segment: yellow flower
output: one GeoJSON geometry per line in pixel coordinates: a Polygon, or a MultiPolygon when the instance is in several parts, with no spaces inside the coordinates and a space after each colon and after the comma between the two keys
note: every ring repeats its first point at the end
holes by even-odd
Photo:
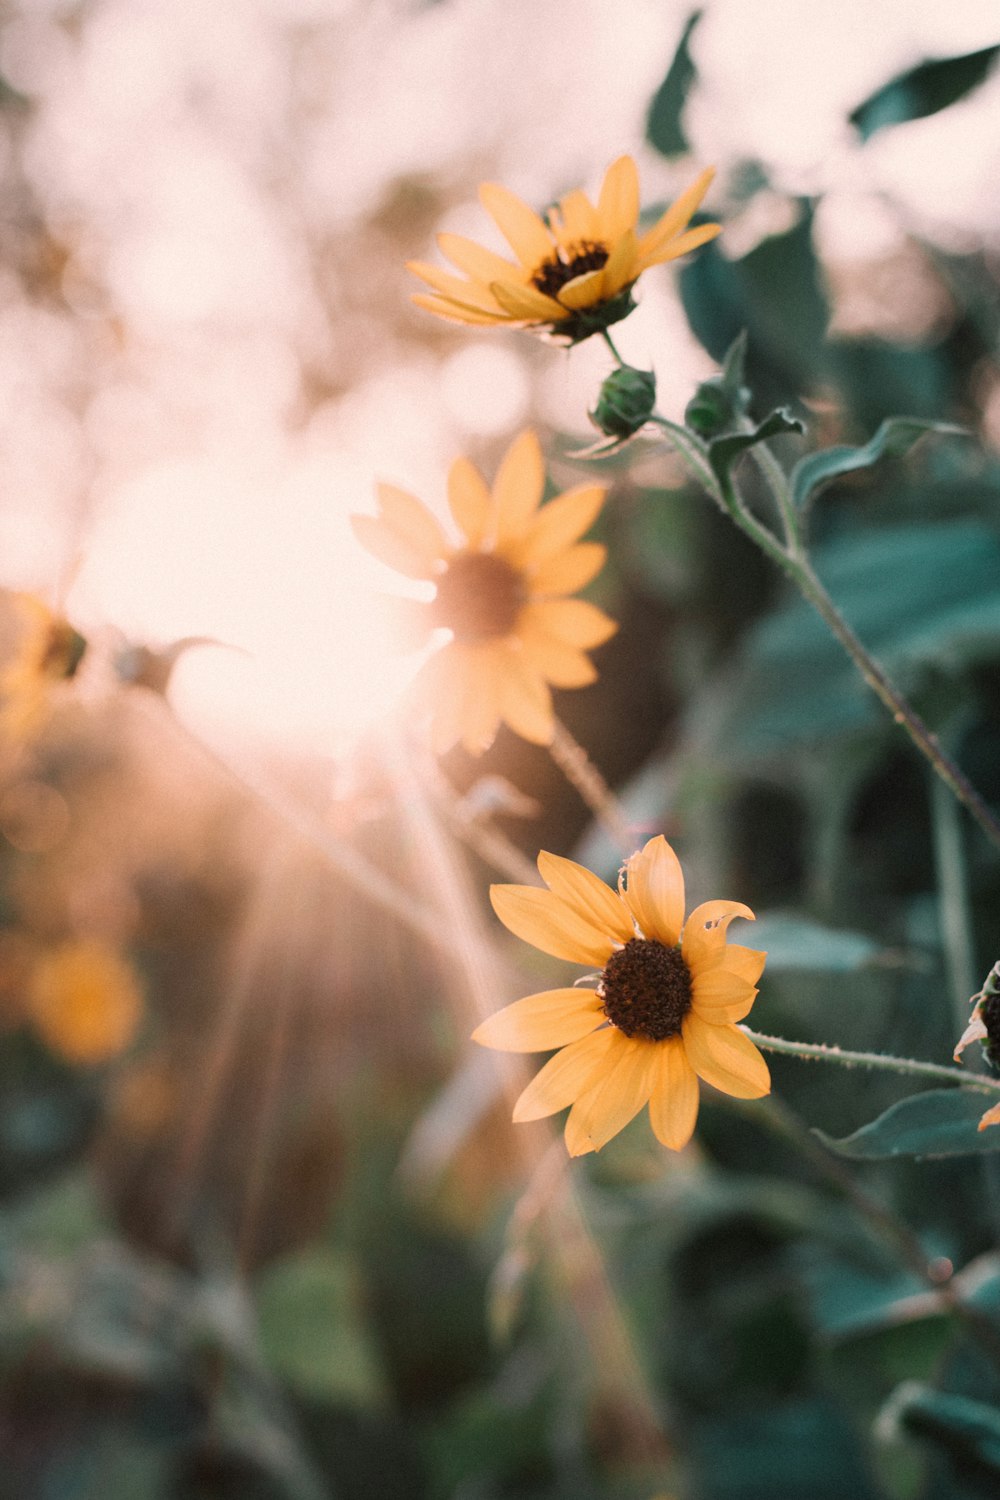
{"type": "Polygon", "coordinates": [[[517,257],[514,263],[462,236],[441,233],[437,239],[444,256],[464,274],[464,278],[424,262],[410,262],[408,268],[432,288],[432,294],[414,293],[412,301],[444,318],[468,324],[498,324],[547,329],[572,344],[619,321],[635,307],[630,291],[640,275],[651,266],[677,258],[713,239],[721,230],[716,223],[687,228],[713,179],[714,169],[705,170],[646,233],[638,233],[639,189],[636,162],[625,154],[608,167],[596,205],[580,190],[571,191],[542,217],[506,188],[492,183],[482,184],[479,197],[517,257]]]}
{"type": "Polygon", "coordinates": [[[441,754],[459,740],[474,755],[490,746],[502,720],[528,741],[548,745],[555,729],[550,687],[582,687],[598,676],[586,653],[609,639],[618,627],[603,611],[583,600],[566,597],[587,584],[601,568],[607,551],[603,545],[579,540],[600,512],[606,493],[603,486],[587,485],[565,492],[543,506],[544,462],[536,434],[527,430],[514,441],[501,463],[491,490],[471,461],[461,457],[451,466],[448,482],[449,506],[463,541],[454,546],[430,511],[415,497],[390,485],[378,485],[379,516],[352,516],[355,535],[372,555],[410,577],[435,583],[437,596],[424,610],[425,629],[446,628],[452,638],[428,659],[418,676],[418,691],[432,707],[434,749],[441,754]]]}
{"type": "Polygon", "coordinates": [[[118,1055],[133,1041],[142,1015],[142,996],[133,968],[113,949],[95,940],[70,940],[39,959],[30,981],[28,997],[30,1017],[48,1045],[56,1052],[74,1063],[95,1064],[118,1055]]]}
{"type": "Polygon", "coordinates": [[[86,641],[65,618],[55,612],[34,594],[20,593],[14,598],[23,622],[21,633],[13,659],[0,675],[0,731],[15,741],[27,740],[40,728],[48,711],[51,694],[55,686],[74,677],[86,650],[86,641]]]}
{"type": "Polygon", "coordinates": [[[499,919],[516,935],[552,956],[602,969],[595,989],[575,987],[542,992],[515,1002],[484,1022],[472,1035],[481,1044],[503,1050],[526,1052],[559,1049],[522,1093],[514,1108],[514,1121],[538,1120],[572,1104],[564,1132],[568,1151],[574,1156],[600,1149],[648,1103],[653,1131],[663,1144],[678,1151],[689,1141],[695,1126],[699,1101],[698,1078],[737,1098],[759,1098],[770,1091],[769,1071],[757,1048],[737,1025],[751,1011],[766,954],[726,942],[727,925],[735,917],[754,919],[744,904],[714,900],[698,906],[684,922],[684,879],[678,859],[666,840],[658,835],[625,863],[617,895],[585,867],[543,851],[537,863],[549,889],[512,885],[492,886],[490,896],[499,919]]]}

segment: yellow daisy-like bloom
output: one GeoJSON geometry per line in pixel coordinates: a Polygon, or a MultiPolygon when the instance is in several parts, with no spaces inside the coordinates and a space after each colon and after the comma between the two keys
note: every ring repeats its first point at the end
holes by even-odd
{"type": "Polygon", "coordinates": [[[34,595],[23,593],[16,595],[16,605],[23,622],[21,634],[14,657],[0,676],[0,732],[17,742],[29,739],[41,726],[47,713],[53,688],[58,684],[73,679],[86,650],[87,642],[67,620],[34,595]]]}
{"type": "Polygon", "coordinates": [[[559,1049],[517,1099],[514,1121],[537,1120],[572,1105],[564,1132],[572,1156],[600,1149],[648,1103],[653,1131],[664,1145],[679,1151],[693,1135],[699,1104],[698,1078],[737,1098],[758,1098],[770,1092],[769,1069],[757,1048],[737,1025],[750,1011],[767,954],[727,942],[727,927],[735,916],[753,921],[753,913],[743,904],[716,900],[699,905],[684,922],[684,879],[678,859],[664,837],[658,835],[625,863],[617,894],[591,872],[573,861],[542,852],[537,865],[549,888],[500,884],[491,888],[492,904],[501,921],[516,935],[552,956],[602,969],[595,989],[577,987],[540,992],[513,1003],[483,1023],[472,1035],[478,1043],[502,1050],[525,1052],[559,1049]]]}
{"type": "Polygon", "coordinates": [[[464,277],[423,262],[410,262],[407,267],[431,287],[433,292],[413,294],[412,301],[444,318],[472,325],[501,324],[547,330],[573,344],[626,317],[635,304],[630,292],[638,277],[651,266],[678,258],[713,239],[722,227],[715,223],[687,228],[713,179],[714,169],[705,170],[646,233],[639,234],[639,178],[634,160],[624,154],[607,169],[596,206],[581,189],[569,193],[542,217],[506,188],[489,182],[480,187],[480,199],[516,255],[515,263],[459,235],[439,234],[439,248],[464,277]]]}
{"type": "Polygon", "coordinates": [[[352,516],[355,535],[372,555],[410,577],[435,583],[436,596],[423,613],[427,633],[444,627],[452,639],[431,655],[418,673],[417,693],[431,705],[433,747],[441,754],[459,741],[474,755],[491,745],[501,720],[528,741],[548,745],[555,731],[550,685],[568,689],[589,684],[598,676],[586,652],[608,640],[618,626],[591,602],[567,597],[590,582],[603,565],[607,549],[601,544],[579,540],[600,512],[606,493],[604,486],[585,485],[566,492],[543,505],[544,461],[536,435],[526,430],[513,443],[503,458],[491,489],[471,461],[461,457],[451,466],[448,482],[448,504],[463,541],[453,546],[433,514],[413,495],[386,484],[378,485],[379,516],[352,516]]]}
{"type": "Polygon", "coordinates": [[[115,950],[96,940],[69,940],[40,959],[29,982],[28,1003],[30,1017],[47,1044],[70,1062],[94,1065],[121,1054],[134,1039],[142,1016],[143,1002],[138,980],[131,966],[115,950]]]}

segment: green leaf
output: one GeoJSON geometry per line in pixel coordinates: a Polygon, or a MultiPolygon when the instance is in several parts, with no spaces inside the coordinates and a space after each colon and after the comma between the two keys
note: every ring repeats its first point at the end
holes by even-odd
{"type": "Polygon", "coordinates": [[[1000,45],[994,45],[977,51],[952,57],[927,61],[895,77],[855,108],[848,117],[864,142],[882,128],[932,115],[958,101],[983,82],[991,71],[1000,53],[1000,45]]]}
{"type": "Polygon", "coordinates": [[[797,463],[791,474],[791,485],[794,502],[799,509],[805,508],[825,485],[845,474],[871,467],[884,457],[903,457],[926,433],[960,436],[969,435],[966,429],[950,423],[914,417],[895,417],[883,421],[869,442],[859,447],[835,446],[806,456],[797,463]]]}
{"type": "Polygon", "coordinates": [[[691,36],[702,15],[702,11],[695,11],[688,18],[667,74],[652,100],[647,118],[646,130],[647,140],[662,154],[670,158],[687,152],[688,144],[681,121],[682,114],[690,88],[696,77],[696,69],[690,55],[689,44],[691,36]]]}
{"type": "Polygon", "coordinates": [[[946,1449],[962,1468],[975,1463],[1000,1475],[1000,1415],[995,1406],[960,1395],[939,1391],[915,1381],[906,1381],[891,1397],[883,1413],[883,1419],[898,1425],[908,1432],[923,1437],[946,1449]]]}
{"type": "Polygon", "coordinates": [[[961,1088],[946,1088],[923,1092],[897,1102],[876,1119],[843,1139],[832,1139],[819,1131],[815,1132],[829,1149],[839,1155],[858,1160],[873,1160],[907,1157],[939,1158],[1000,1152],[1000,1127],[978,1131],[978,1123],[984,1113],[1000,1096],[961,1088]]]}
{"type": "Polygon", "coordinates": [[[750,448],[774,436],[787,433],[804,433],[804,424],[785,409],[773,410],[755,429],[745,433],[731,434],[712,440],[708,446],[709,461],[724,494],[731,494],[731,470],[738,459],[750,448]]]}
{"type": "Polygon", "coordinates": [[[739,940],[767,952],[767,971],[772,974],[777,971],[836,973],[854,973],[872,963],[882,951],[873,938],[859,932],[829,928],[804,916],[777,912],[760,918],[739,940]]]}

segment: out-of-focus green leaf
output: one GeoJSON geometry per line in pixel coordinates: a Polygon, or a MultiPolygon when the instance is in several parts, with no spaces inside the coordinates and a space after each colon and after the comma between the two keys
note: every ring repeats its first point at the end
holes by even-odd
{"type": "Polygon", "coordinates": [[[647,140],[664,156],[670,157],[683,154],[689,147],[682,125],[682,115],[690,88],[696,76],[696,69],[690,55],[689,42],[694,29],[701,17],[702,11],[695,11],[689,16],[667,73],[651,103],[647,118],[646,130],[647,140]]]}
{"type": "Polygon", "coordinates": [[[998,1096],[962,1088],[946,1088],[924,1092],[897,1102],[876,1119],[843,1139],[836,1140],[816,1131],[827,1147],[840,1155],[861,1161],[907,1157],[939,1158],[1000,1152],[1000,1127],[978,1131],[978,1121],[998,1096]]]}
{"type": "Polygon", "coordinates": [[[900,457],[905,455],[923,435],[932,432],[946,435],[967,436],[966,430],[954,424],[920,418],[896,417],[884,421],[867,444],[857,447],[839,445],[806,456],[797,463],[791,474],[791,485],[794,502],[798,508],[805,508],[824,486],[845,474],[871,467],[884,457],[900,457]]]}
{"type": "Polygon", "coordinates": [[[775,912],[761,917],[752,927],[745,929],[740,941],[767,952],[767,967],[769,974],[779,970],[806,972],[853,973],[871,963],[880,952],[879,946],[872,938],[859,932],[832,929],[799,914],[775,912]]]}
{"type": "Polygon", "coordinates": [[[963,1396],[936,1390],[917,1381],[906,1381],[892,1396],[883,1413],[883,1420],[944,1447],[962,1467],[972,1464],[1000,1476],[1000,1415],[995,1406],[963,1396]]]}
{"type": "Polygon", "coordinates": [[[749,408],[751,393],[745,383],[745,373],[747,338],[744,329],[734,341],[727,352],[720,374],[708,378],[699,384],[685,411],[685,423],[703,438],[710,438],[736,426],[746,414],[749,408]]]}
{"type": "Polygon", "coordinates": [[[854,109],[848,117],[864,142],[884,127],[932,115],[958,101],[983,82],[992,70],[1000,53],[1000,46],[994,45],[974,52],[946,58],[926,61],[892,79],[854,109]]]}
{"type": "Polygon", "coordinates": [[[724,493],[731,493],[731,472],[734,464],[748,449],[769,438],[783,434],[804,432],[804,424],[785,409],[779,409],[772,412],[750,432],[726,435],[716,438],[709,443],[708,451],[709,461],[724,493]]]}
{"type": "Polygon", "coordinates": [[[954,399],[951,374],[939,348],[908,348],[877,339],[840,339],[831,339],[827,346],[827,361],[831,377],[838,387],[845,407],[863,428],[871,429],[901,410],[915,416],[937,420],[948,410],[954,399]]]}
{"type": "Polygon", "coordinates": [[[374,1353],[367,1338],[360,1310],[360,1293],[348,1263],[329,1249],[318,1247],[298,1253],[268,1268],[257,1284],[257,1303],[261,1340],[268,1362],[290,1385],[306,1395],[330,1401],[347,1400],[366,1406],[381,1399],[384,1392],[374,1353]]]}
{"type": "Polygon", "coordinates": [[[819,1397],[773,1403],[752,1411],[734,1410],[695,1427],[693,1435],[699,1475],[698,1495],[704,1500],[790,1500],[808,1496],[812,1500],[877,1500],[860,1442],[832,1401],[819,1397]]]}

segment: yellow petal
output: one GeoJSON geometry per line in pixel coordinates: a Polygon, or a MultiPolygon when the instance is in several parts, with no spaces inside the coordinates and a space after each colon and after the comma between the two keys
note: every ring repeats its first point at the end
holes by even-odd
{"type": "Polygon", "coordinates": [[[470,754],[479,755],[489,748],[495,738],[500,720],[499,691],[499,666],[494,649],[489,644],[469,647],[466,669],[461,689],[460,738],[463,746],[470,754]]]}
{"type": "Polygon", "coordinates": [[[980,1012],[978,1003],[973,1012],[969,1022],[954,1050],[953,1057],[956,1062],[960,1061],[961,1054],[967,1046],[976,1041],[982,1041],[987,1039],[988,1033],[980,1012]]]}
{"type": "Polygon", "coordinates": [[[410,300],[413,304],[448,321],[455,322],[465,325],[490,326],[500,323],[509,323],[513,321],[509,315],[502,311],[492,314],[475,311],[443,297],[419,293],[411,294],[410,300]]]}
{"type": "Polygon", "coordinates": [[[684,927],[682,954],[685,961],[693,973],[721,961],[721,952],[726,944],[726,931],[731,920],[737,917],[752,921],[756,919],[753,912],[741,903],[718,900],[701,904],[690,913],[684,927]]]}
{"type": "Polygon", "coordinates": [[[599,239],[599,223],[597,210],[583,190],[575,189],[563,196],[558,205],[549,215],[553,233],[563,249],[571,254],[581,242],[592,243],[599,239]]]}
{"type": "Polygon", "coordinates": [[[522,611],[522,616],[527,615],[533,627],[546,633],[555,639],[583,650],[593,649],[607,641],[618,629],[617,623],[595,606],[584,600],[576,599],[556,599],[531,604],[522,611]]]}
{"type": "Polygon", "coordinates": [[[629,230],[616,242],[609,258],[603,269],[603,295],[607,300],[614,296],[627,285],[636,279],[640,269],[637,260],[637,241],[633,231],[629,230]]]}
{"type": "Polygon", "coordinates": [[[569,859],[542,850],[537,859],[539,872],[550,888],[585,919],[599,930],[624,943],[634,936],[632,920],[618,895],[587,868],[569,859]]]}
{"type": "Polygon", "coordinates": [[[436,238],[443,255],[461,270],[484,286],[495,280],[511,280],[516,282],[528,274],[523,267],[508,261],[503,257],[465,237],[450,233],[441,233],[436,238]]]}
{"type": "Polygon", "coordinates": [[[576,310],[592,306],[602,300],[604,285],[604,269],[600,268],[582,273],[566,282],[558,291],[558,301],[565,307],[576,310]]]}
{"type": "Polygon", "coordinates": [[[501,551],[507,542],[519,538],[530,523],[541,502],[545,481],[545,465],[539,441],[534,431],[527,429],[517,437],[503,456],[493,484],[493,499],[495,508],[497,548],[501,551]]]}
{"type": "Polygon", "coordinates": [[[625,883],[623,897],[645,938],[673,947],[678,942],[683,916],[685,895],[683,874],[677,856],[665,838],[661,835],[648,841],[642,850],[627,860],[624,871],[625,883]]]}
{"type": "Polygon", "coordinates": [[[507,550],[508,559],[517,566],[536,567],[554,557],[574,544],[593,523],[603,506],[607,491],[605,486],[588,485],[575,488],[556,497],[540,509],[532,527],[524,539],[507,550]]]}
{"type": "Polygon", "coordinates": [[[692,1002],[694,1011],[706,1021],[718,1025],[742,1021],[749,1012],[758,993],[756,987],[735,975],[719,968],[715,968],[708,971],[694,974],[692,978],[692,1002]]]}
{"type": "Polygon", "coordinates": [[[524,267],[532,268],[553,254],[553,242],[550,233],[542,219],[523,201],[503,186],[486,182],[479,189],[480,201],[492,217],[524,267]]]}
{"type": "Polygon", "coordinates": [[[977,1129],[981,1131],[992,1125],[1000,1124],[1000,1104],[997,1104],[986,1111],[980,1119],[977,1129]]]}
{"type": "MultiPolygon", "coordinates": [[[[659,1044],[641,1039],[623,1037],[605,1077],[574,1105],[575,1122],[568,1133],[578,1138],[574,1143],[587,1142],[582,1150],[599,1150],[628,1124],[650,1099],[657,1073],[659,1044]]],[[[581,1149],[572,1154],[583,1154],[581,1149]]]]}
{"type": "Polygon", "coordinates": [[[494,910],[502,923],[518,937],[544,952],[574,963],[604,966],[614,949],[613,940],[550,891],[530,886],[500,884],[491,886],[490,897],[494,910]]]}
{"type": "Polygon", "coordinates": [[[714,168],[709,168],[687,189],[661,217],[659,221],[639,240],[638,251],[640,259],[644,264],[649,263],[648,257],[658,252],[660,248],[683,230],[700,205],[714,177],[714,168]]]}
{"type": "Polygon", "coordinates": [[[564,1139],[568,1154],[572,1157],[577,1157],[594,1151],[594,1144],[582,1126],[586,1116],[586,1107],[600,1086],[599,1084],[579,1096],[571,1108],[567,1117],[564,1132],[564,1139]]]}
{"type": "Polygon", "coordinates": [[[422,701],[430,705],[433,715],[431,735],[432,748],[438,756],[447,753],[460,737],[462,729],[462,707],[468,671],[467,662],[467,648],[453,642],[440,650],[424,664],[414,681],[413,688],[422,701]]]}
{"type": "Polygon", "coordinates": [[[455,521],[472,549],[478,549],[491,527],[492,502],[488,486],[477,468],[467,458],[459,457],[450,467],[448,478],[448,497],[450,510],[455,521]]]}
{"type": "Polygon", "coordinates": [[[588,584],[602,568],[607,556],[607,548],[602,543],[584,541],[527,570],[532,595],[558,595],[574,593],[588,584]]]}
{"type": "Polygon", "coordinates": [[[363,547],[381,562],[411,578],[426,580],[436,576],[437,566],[426,555],[412,547],[405,538],[379,518],[362,515],[352,515],[350,519],[353,532],[363,547]]]}
{"type": "Polygon", "coordinates": [[[673,1150],[680,1150],[688,1143],[694,1131],[699,1105],[698,1079],[687,1058],[682,1039],[674,1036],[659,1045],[657,1072],[650,1101],[650,1118],[653,1131],[661,1143],[673,1150]]]}
{"type": "Polygon", "coordinates": [[[593,991],[583,988],[564,988],[537,993],[509,1005],[479,1025],[472,1035],[472,1040],[489,1048],[514,1052],[546,1051],[562,1047],[589,1034],[606,1021],[600,997],[593,991]]]}
{"type": "Polygon", "coordinates": [[[598,200],[599,234],[605,244],[613,244],[623,235],[635,229],[639,213],[639,190],[638,175],[634,159],[624,154],[611,164],[606,172],[598,200]]]}
{"type": "Polygon", "coordinates": [[[566,1046],[549,1060],[523,1092],[514,1106],[513,1121],[521,1122],[543,1118],[569,1105],[594,1083],[615,1055],[624,1038],[616,1028],[608,1026],[566,1046]]]}
{"type": "Polygon", "coordinates": [[[717,237],[721,230],[721,225],[711,223],[698,226],[664,245],[656,252],[644,256],[640,254],[638,258],[639,268],[643,270],[653,265],[670,261],[681,257],[717,237]]]}
{"type": "Polygon", "coordinates": [[[697,1074],[708,1083],[726,1093],[739,1098],[758,1098],[770,1092],[770,1075],[764,1058],[747,1036],[734,1025],[714,1025],[705,1021],[692,1010],[684,1019],[682,1027],[683,1040],[688,1059],[697,1074]]]}
{"type": "Polygon", "coordinates": [[[487,286],[460,278],[438,267],[422,262],[407,262],[407,268],[445,298],[474,310],[497,315],[501,310],[487,286]]]}
{"type": "Polygon", "coordinates": [[[557,301],[529,285],[521,286],[506,282],[497,281],[490,284],[490,289],[498,304],[515,319],[531,322],[557,322],[569,316],[568,310],[557,301]]]}
{"type": "Polygon", "coordinates": [[[714,968],[718,968],[736,976],[752,985],[756,985],[760,978],[764,968],[767,955],[765,951],[751,949],[737,944],[725,943],[718,951],[717,960],[713,957],[709,962],[701,961],[698,965],[698,972],[704,973],[714,968]]]}
{"type": "Polygon", "coordinates": [[[555,723],[550,690],[546,682],[522,651],[512,647],[507,650],[498,673],[501,716],[515,732],[530,742],[542,745],[550,745],[554,732],[555,723]]]}
{"type": "Polygon", "coordinates": [[[404,540],[416,554],[422,557],[431,568],[446,558],[452,550],[438,521],[424,504],[406,491],[385,483],[379,483],[376,487],[382,520],[404,540]]]}
{"type": "Polygon", "coordinates": [[[558,641],[542,632],[532,630],[523,625],[523,614],[519,619],[518,632],[524,654],[531,665],[552,686],[565,689],[578,689],[589,685],[596,681],[599,674],[587,655],[577,648],[558,641]]]}

